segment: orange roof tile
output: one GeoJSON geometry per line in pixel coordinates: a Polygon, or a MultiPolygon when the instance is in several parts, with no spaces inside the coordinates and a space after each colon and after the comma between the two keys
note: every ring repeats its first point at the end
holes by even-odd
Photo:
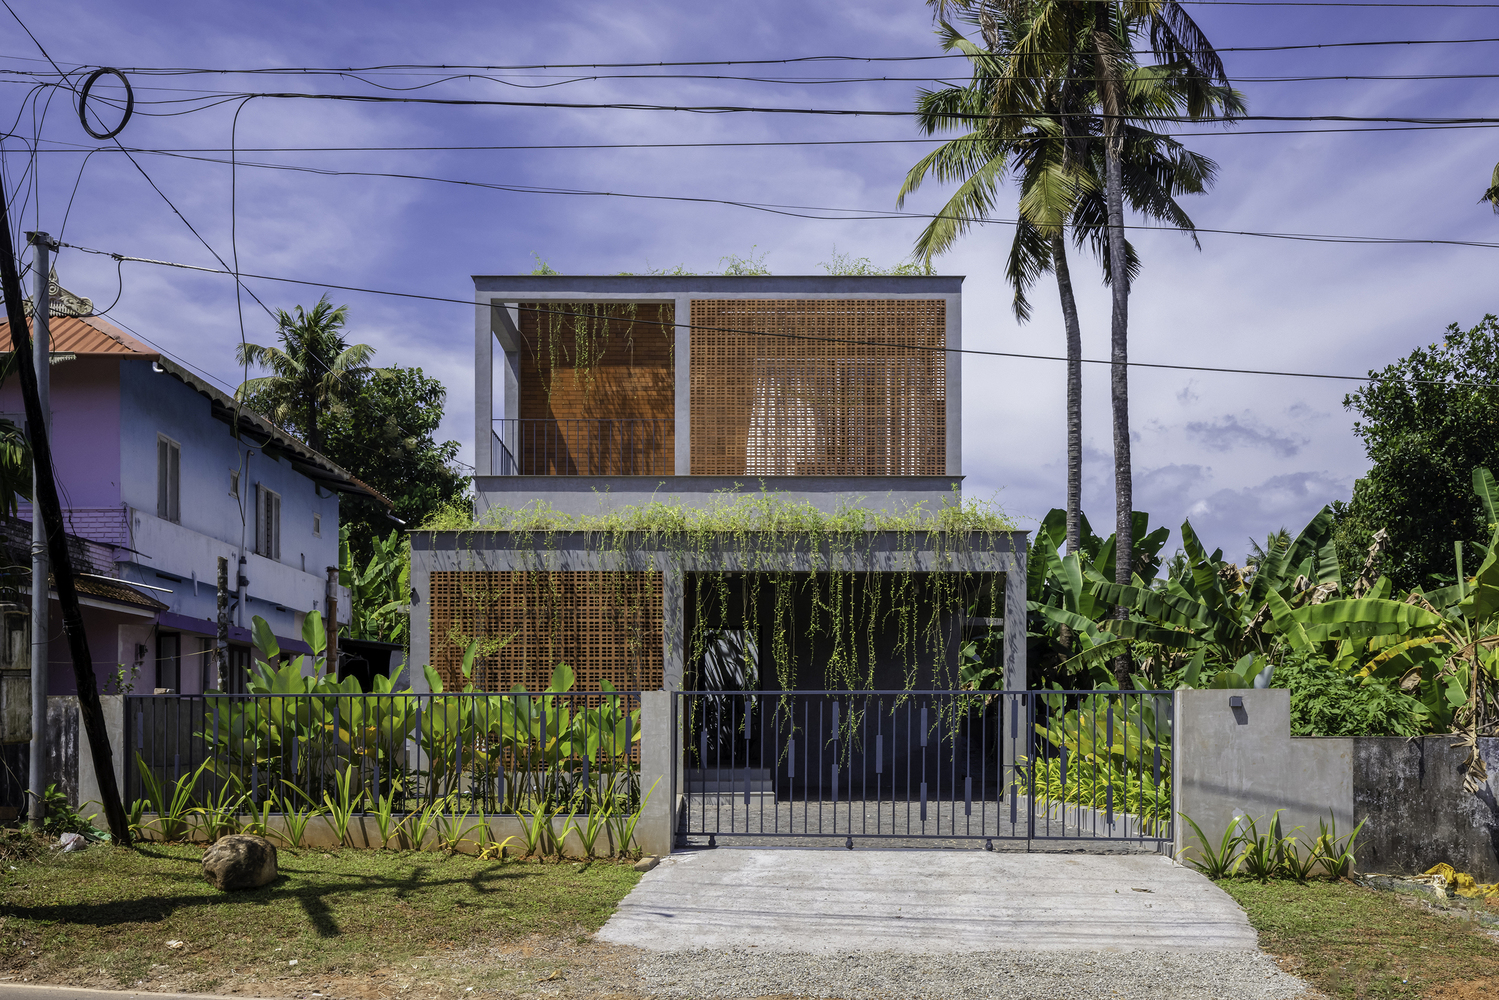
{"type": "MultiPolygon", "coordinates": [[[[156,360],[159,356],[157,352],[100,317],[52,317],[49,324],[52,353],[69,353],[81,356],[106,356],[127,357],[140,360],[156,360]]],[[[0,321],[0,353],[8,353],[13,350],[8,321],[0,321]]]]}

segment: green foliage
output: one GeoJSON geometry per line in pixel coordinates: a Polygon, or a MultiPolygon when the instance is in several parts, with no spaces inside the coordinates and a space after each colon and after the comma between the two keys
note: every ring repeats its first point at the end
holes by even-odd
{"type": "Polygon", "coordinates": [[[108,839],[108,834],[97,828],[91,821],[94,817],[84,817],[70,805],[66,793],[55,784],[48,784],[43,792],[43,800],[45,817],[44,828],[47,833],[56,836],[66,833],[79,833],[99,839],[108,839]]]}
{"type": "Polygon", "coordinates": [[[410,550],[409,541],[393,530],[386,538],[375,538],[369,561],[362,571],[354,564],[349,541],[349,526],[341,525],[340,583],[351,590],[351,622],[347,633],[353,638],[406,644],[409,640],[410,550]]]}
{"type": "MultiPolygon", "coordinates": [[[[892,513],[847,502],[830,513],[780,494],[724,492],[701,507],[662,502],[626,506],[606,515],[571,515],[537,502],[518,509],[494,508],[478,523],[449,507],[422,527],[457,532],[460,547],[470,531],[506,531],[511,545],[536,553],[531,565],[540,566],[561,535],[574,532],[585,547],[628,564],[646,565],[651,548],[722,569],[702,569],[691,574],[689,671],[701,670],[710,645],[725,629],[760,635],[762,624],[773,640],[758,655],[768,655],[783,689],[794,688],[798,669],[796,636],[816,636],[821,646],[816,656],[829,688],[869,688],[877,654],[900,656],[909,678],[933,662],[950,671],[959,664],[959,647],[943,622],[974,608],[977,594],[984,593],[981,617],[999,617],[1000,589],[969,573],[927,573],[907,551],[919,540],[935,549],[939,563],[971,549],[984,550],[998,533],[1013,530],[1013,522],[994,505],[957,497],[932,509],[919,505],[892,513]],[[873,531],[891,532],[899,542],[891,571],[871,575],[847,568],[867,547],[873,531]],[[806,572],[784,573],[781,568],[789,551],[806,562],[806,572]],[[875,639],[881,627],[897,634],[882,650],[875,639]],[[733,560],[703,556],[732,550],[733,560]]],[[[610,574],[617,591],[605,595],[627,619],[639,613],[641,597],[625,590],[622,574],[610,574]]],[[[480,636],[453,634],[447,639],[461,649],[480,636]]],[[[464,598],[477,608],[490,598],[477,590],[464,598]]],[[[481,637],[490,642],[507,641],[507,636],[492,632],[481,637]]],[[[547,591],[546,576],[538,570],[538,590],[547,591]]],[[[629,639],[640,649],[643,633],[629,639]]]]}
{"type": "Polygon", "coordinates": [[[20,500],[31,498],[32,477],[31,470],[32,464],[29,439],[21,428],[9,419],[0,418],[0,519],[6,520],[16,518],[20,500]]]}
{"type": "Polygon", "coordinates": [[[380,541],[392,528],[391,517],[416,525],[441,504],[467,502],[470,479],[457,464],[459,442],[438,440],[435,436],[445,415],[446,389],[440,380],[425,375],[421,368],[394,366],[356,381],[350,390],[325,411],[321,427],[324,438],[322,453],[389,500],[391,507],[370,498],[347,496],[340,499],[340,523],[350,528],[349,541],[355,563],[361,565],[376,557],[380,541]]]}
{"type": "Polygon", "coordinates": [[[1215,843],[1191,817],[1182,815],[1198,841],[1183,850],[1182,860],[1215,881],[1241,874],[1262,883],[1278,878],[1288,878],[1303,884],[1309,881],[1320,867],[1328,878],[1347,878],[1356,860],[1357,841],[1364,824],[1360,822],[1351,834],[1340,838],[1337,834],[1336,815],[1329,810],[1331,822],[1319,821],[1318,837],[1297,836],[1305,829],[1299,826],[1287,834],[1282,831],[1279,808],[1271,815],[1268,833],[1261,834],[1253,816],[1237,815],[1215,843]]]}
{"type": "Polygon", "coordinates": [[[752,246],[746,255],[729,254],[719,260],[724,269],[722,273],[727,276],[750,276],[767,275],[771,273],[764,262],[768,252],[762,252],[757,256],[754,252],[758,246],[752,246]]]}
{"type": "Polygon", "coordinates": [[[1499,404],[1499,317],[1488,315],[1470,329],[1450,325],[1440,343],[1418,348],[1397,362],[1373,372],[1369,385],[1345,397],[1344,406],[1358,414],[1354,429],[1364,443],[1371,467],[1366,476],[1356,482],[1350,503],[1339,507],[1339,552],[1346,566],[1360,566],[1373,533],[1382,527],[1389,532],[1390,545],[1383,569],[1398,590],[1453,582],[1452,547],[1457,541],[1483,548],[1489,540],[1491,519],[1470,485],[1474,467],[1499,468],[1499,435],[1494,434],[1493,415],[1499,404]]]}
{"type": "Polygon", "coordinates": [[[853,276],[876,275],[906,276],[929,275],[935,273],[930,258],[921,261],[907,260],[888,267],[878,267],[867,257],[855,257],[850,253],[840,253],[834,245],[830,260],[818,264],[830,275],[844,275],[853,276]]]}
{"type": "Polygon", "coordinates": [[[1362,676],[1349,664],[1330,662],[1316,654],[1294,653],[1286,655],[1277,666],[1275,677],[1278,686],[1288,688],[1291,694],[1291,735],[1296,736],[1416,736],[1426,731],[1427,713],[1421,702],[1400,690],[1397,684],[1385,678],[1362,676]]]}

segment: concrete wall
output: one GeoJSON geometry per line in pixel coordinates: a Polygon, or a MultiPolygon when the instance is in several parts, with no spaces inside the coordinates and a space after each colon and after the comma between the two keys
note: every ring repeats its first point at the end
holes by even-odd
{"type": "MultiPolygon", "coordinates": [[[[1466,751],[1455,746],[1456,736],[1325,738],[1290,738],[1288,691],[1178,691],[1174,726],[1174,805],[1177,815],[1194,819],[1216,848],[1218,839],[1236,816],[1253,817],[1263,834],[1277,808],[1285,835],[1298,826],[1315,838],[1321,821],[1335,821],[1340,838],[1363,822],[1357,854],[1359,870],[1396,874],[1416,874],[1444,861],[1484,882],[1499,881],[1499,738],[1481,738],[1478,746],[1489,772],[1488,782],[1476,795],[1463,789],[1466,751]],[[1241,708],[1230,705],[1231,698],[1241,699],[1241,708]]],[[[1175,849],[1195,847],[1197,839],[1185,822],[1178,823],[1175,849]]]]}
{"type": "Polygon", "coordinates": [[[1291,739],[1288,689],[1265,690],[1207,690],[1177,691],[1173,731],[1174,811],[1178,817],[1175,848],[1178,852],[1197,842],[1181,816],[1191,817],[1217,847],[1217,840],[1236,816],[1251,816],[1264,834],[1274,812],[1280,808],[1283,834],[1300,825],[1314,838],[1320,821],[1336,822],[1340,836],[1354,828],[1353,739],[1291,739]],[[1240,698],[1242,707],[1231,706],[1231,698],[1240,698]]]}
{"type": "Polygon", "coordinates": [[[1360,863],[1365,870],[1394,874],[1417,874],[1442,861],[1486,883],[1499,881],[1499,738],[1480,738],[1479,749],[1488,769],[1488,782],[1476,795],[1463,789],[1467,750],[1454,746],[1457,738],[1447,735],[1409,740],[1397,737],[1367,737],[1354,740],[1354,800],[1356,816],[1369,819],[1361,835],[1360,863]]]}

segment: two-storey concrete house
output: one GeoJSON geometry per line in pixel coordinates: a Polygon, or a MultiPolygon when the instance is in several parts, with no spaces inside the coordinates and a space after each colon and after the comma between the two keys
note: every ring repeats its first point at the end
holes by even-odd
{"type": "MultiPolygon", "coordinates": [[[[288,433],[243,407],[205,377],[93,314],[90,302],[55,286],[52,295],[50,383],[53,451],[65,522],[86,559],[78,571],[96,676],[101,684],[121,666],[134,692],[197,693],[216,683],[211,656],[217,628],[217,562],[228,558],[231,596],[231,688],[242,686],[250,662],[249,625],[256,614],[269,622],[284,648],[300,652],[301,621],[310,610],[326,613],[333,598],[340,622],[349,620],[348,594],[337,587],[340,493],[374,495],[368,487],[288,433]]],[[[50,694],[65,695],[75,690],[66,644],[57,640],[49,649],[50,694]]],[[[24,427],[25,418],[17,379],[0,388],[0,411],[24,427]]],[[[11,351],[8,324],[0,324],[0,351],[11,351]]],[[[229,353],[233,340],[219,338],[214,349],[229,353]]],[[[54,598],[53,622],[62,620],[54,598]]]]}
{"type": "Polygon", "coordinates": [[[557,661],[572,665],[582,688],[681,689],[719,684],[760,689],[953,685],[964,640],[983,633],[1009,687],[1024,687],[1025,539],[997,518],[985,521],[962,497],[961,277],[481,276],[475,278],[476,531],[413,533],[413,678],[428,663],[453,687],[467,646],[478,641],[474,683],[491,690],[544,687],[557,661]]]}

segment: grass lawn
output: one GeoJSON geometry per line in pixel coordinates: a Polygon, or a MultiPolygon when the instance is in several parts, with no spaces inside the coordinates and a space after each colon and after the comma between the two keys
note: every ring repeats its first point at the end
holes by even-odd
{"type": "Polygon", "coordinates": [[[1248,879],[1227,879],[1216,882],[1242,906],[1259,934],[1260,946],[1281,960],[1281,965],[1334,998],[1419,998],[1423,1000],[1471,1000],[1499,997],[1499,941],[1458,911],[1440,911],[1411,896],[1363,887],[1349,882],[1312,882],[1303,886],[1284,879],[1262,884],[1248,879]]]}
{"type": "Polygon", "coordinates": [[[490,861],[434,853],[307,849],[279,851],[280,880],[260,890],[223,894],[201,878],[202,846],[145,844],[133,850],[94,845],[83,852],[0,859],[0,978],[80,985],[287,996],[294,995],[413,996],[440,982],[449,994],[469,986],[513,992],[556,963],[577,965],[583,951],[582,937],[599,927],[640,877],[629,865],[600,860],[589,865],[490,861]]]}

